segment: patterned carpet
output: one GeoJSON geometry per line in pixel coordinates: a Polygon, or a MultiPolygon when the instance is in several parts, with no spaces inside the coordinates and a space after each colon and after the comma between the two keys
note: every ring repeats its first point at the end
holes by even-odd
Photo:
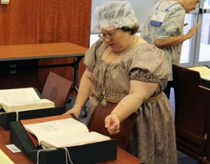
{"type": "Polygon", "coordinates": [[[177,151],[178,160],[178,164],[197,164],[197,161],[194,159],[179,151],[177,151]]]}

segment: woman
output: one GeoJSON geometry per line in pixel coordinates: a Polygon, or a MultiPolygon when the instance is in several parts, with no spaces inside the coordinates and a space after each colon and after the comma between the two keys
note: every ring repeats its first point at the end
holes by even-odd
{"type": "Polygon", "coordinates": [[[168,98],[170,98],[170,91],[173,85],[173,79],[172,64],[180,65],[181,51],[183,42],[189,39],[193,36],[200,25],[200,23],[198,23],[193,27],[184,35],[184,26],[184,22],[186,13],[188,13],[193,10],[195,10],[197,4],[201,0],[159,0],[151,9],[148,14],[145,20],[144,26],[141,31],[141,37],[145,39],[149,43],[154,45],[159,48],[160,48],[164,51],[167,58],[169,69],[169,77],[166,89],[164,91],[168,98]],[[158,21],[153,18],[154,13],[158,15],[162,13],[164,17],[163,21],[159,20],[160,24],[154,24],[158,21]]]}
{"type": "Polygon", "coordinates": [[[121,100],[109,115],[105,118],[105,126],[110,134],[114,134],[119,133],[120,122],[134,112],[138,112],[138,117],[127,147],[127,151],[149,164],[156,164],[177,163],[174,126],[172,114],[168,99],[163,92],[167,83],[168,75],[168,71],[165,57],[163,51],[148,44],[141,38],[136,35],[139,27],[133,10],[128,1],[114,1],[107,2],[96,8],[95,14],[98,21],[97,29],[101,30],[98,41],[87,51],[84,61],[86,68],[81,80],[78,93],[74,107],[66,113],[73,113],[78,117],[82,109],[89,97],[89,112],[87,120],[89,122],[94,111],[98,103],[108,103],[109,101],[105,99],[100,102],[98,95],[102,95],[108,99],[117,100],[121,100]]]}

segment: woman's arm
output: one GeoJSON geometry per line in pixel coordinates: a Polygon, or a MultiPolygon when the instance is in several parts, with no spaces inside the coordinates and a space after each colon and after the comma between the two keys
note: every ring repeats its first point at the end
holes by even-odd
{"type": "Polygon", "coordinates": [[[117,114],[121,121],[123,120],[136,111],[146,99],[147,99],[154,93],[156,89],[158,84],[156,83],[143,82],[141,81],[131,80],[130,85],[130,90],[128,95],[124,97],[112,112],[113,113],[117,114]]]}
{"type": "Polygon", "coordinates": [[[80,83],[78,92],[77,97],[75,102],[75,106],[71,109],[66,112],[67,114],[70,113],[75,113],[73,114],[77,117],[79,117],[80,113],[82,109],[86,103],[89,97],[90,91],[91,91],[92,79],[92,73],[90,71],[86,70],[85,71],[82,76],[80,83]]]}
{"type": "Polygon", "coordinates": [[[128,95],[124,97],[114,109],[111,114],[106,117],[105,120],[105,125],[110,134],[114,134],[118,132],[116,131],[119,130],[120,122],[127,118],[129,116],[133,113],[141,106],[143,102],[149,98],[155,91],[157,87],[158,84],[156,83],[145,82],[133,80],[131,80],[130,83],[130,90],[128,95]]]}
{"type": "Polygon", "coordinates": [[[171,36],[165,39],[155,39],[154,42],[156,47],[160,48],[164,48],[172,46],[175,46],[185,41],[186,40],[191,38],[194,34],[200,25],[200,23],[198,23],[188,31],[189,32],[184,35],[176,36],[171,36]]]}

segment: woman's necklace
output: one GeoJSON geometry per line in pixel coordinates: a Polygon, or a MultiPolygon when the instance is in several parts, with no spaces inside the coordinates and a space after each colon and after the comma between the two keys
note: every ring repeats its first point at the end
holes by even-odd
{"type": "Polygon", "coordinates": [[[106,63],[109,57],[112,53],[117,56],[110,62],[112,63],[116,62],[116,60],[120,59],[118,57],[123,55],[134,47],[139,40],[139,37],[135,35],[135,36],[132,37],[132,41],[129,41],[131,42],[127,45],[125,50],[120,52],[121,53],[118,53],[114,51],[113,52],[112,48],[106,57],[105,59],[106,63]]]}
{"type": "MultiPolygon", "coordinates": [[[[112,50],[111,50],[107,56],[106,57],[105,61],[107,61],[107,60],[111,53],[113,53],[117,55],[117,56],[121,56],[123,55],[130,50],[135,46],[139,39],[139,37],[135,35],[132,40],[128,45],[126,49],[120,53],[117,53],[112,50]]],[[[105,95],[106,89],[105,84],[104,86],[105,82],[105,78],[103,78],[101,78],[103,77],[99,78],[99,82],[101,86],[102,90],[101,95],[103,97],[101,101],[101,104],[104,106],[106,106],[108,103],[106,99],[103,95],[105,95]],[[103,79],[103,83],[102,80],[102,79],[103,79]]],[[[105,75],[107,70],[107,65],[106,67],[103,71],[104,73],[100,75],[103,76],[105,75]]],[[[116,60],[111,61],[113,62],[116,60]]]]}
{"type": "Polygon", "coordinates": [[[130,50],[135,46],[139,39],[138,36],[135,35],[132,39],[132,40],[126,47],[124,51],[118,52],[112,51],[115,55],[120,56],[124,54],[130,50]]]}

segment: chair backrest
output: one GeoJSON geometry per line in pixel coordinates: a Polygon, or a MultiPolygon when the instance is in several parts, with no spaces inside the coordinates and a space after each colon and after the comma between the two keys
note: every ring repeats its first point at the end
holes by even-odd
{"type": "Polygon", "coordinates": [[[201,99],[200,101],[198,90],[198,86],[202,84],[200,76],[201,75],[197,72],[180,66],[174,65],[173,66],[174,85],[175,101],[175,123],[178,127],[179,125],[183,128],[185,128],[189,131],[200,136],[204,136],[205,132],[203,131],[205,130],[200,127],[204,124],[204,111],[201,104],[202,104],[201,99]],[[191,126],[194,125],[195,123],[195,126],[191,126]]]}
{"type": "Polygon", "coordinates": [[[128,118],[121,122],[120,127],[120,132],[116,135],[110,135],[106,128],[105,127],[105,123],[104,121],[106,116],[109,115],[114,108],[117,104],[108,103],[108,105],[106,106],[102,106],[100,102],[99,103],[93,115],[89,125],[89,129],[108,136],[113,139],[117,139],[118,143],[118,146],[123,149],[127,148],[126,147],[132,131],[135,124],[138,113],[134,113],[128,117],[128,118]]]}
{"type": "Polygon", "coordinates": [[[206,128],[207,139],[206,146],[206,151],[205,158],[206,156],[205,160],[210,163],[210,89],[203,86],[199,86],[199,90],[201,101],[202,99],[202,104],[205,111],[206,128]]]}
{"type": "Polygon", "coordinates": [[[69,93],[72,86],[73,82],[72,82],[65,78],[60,76],[61,75],[55,74],[56,73],[50,71],[46,81],[44,87],[42,91],[42,97],[50,100],[54,102],[56,107],[58,107],[65,106],[67,98],[68,98],[69,93]]]}
{"type": "Polygon", "coordinates": [[[200,97],[198,87],[200,85],[202,85],[202,83],[199,72],[194,71],[177,65],[173,65],[174,90],[175,96],[175,124],[176,130],[177,148],[182,151],[191,156],[196,158],[199,156],[203,156],[205,152],[205,114],[200,97]]]}

